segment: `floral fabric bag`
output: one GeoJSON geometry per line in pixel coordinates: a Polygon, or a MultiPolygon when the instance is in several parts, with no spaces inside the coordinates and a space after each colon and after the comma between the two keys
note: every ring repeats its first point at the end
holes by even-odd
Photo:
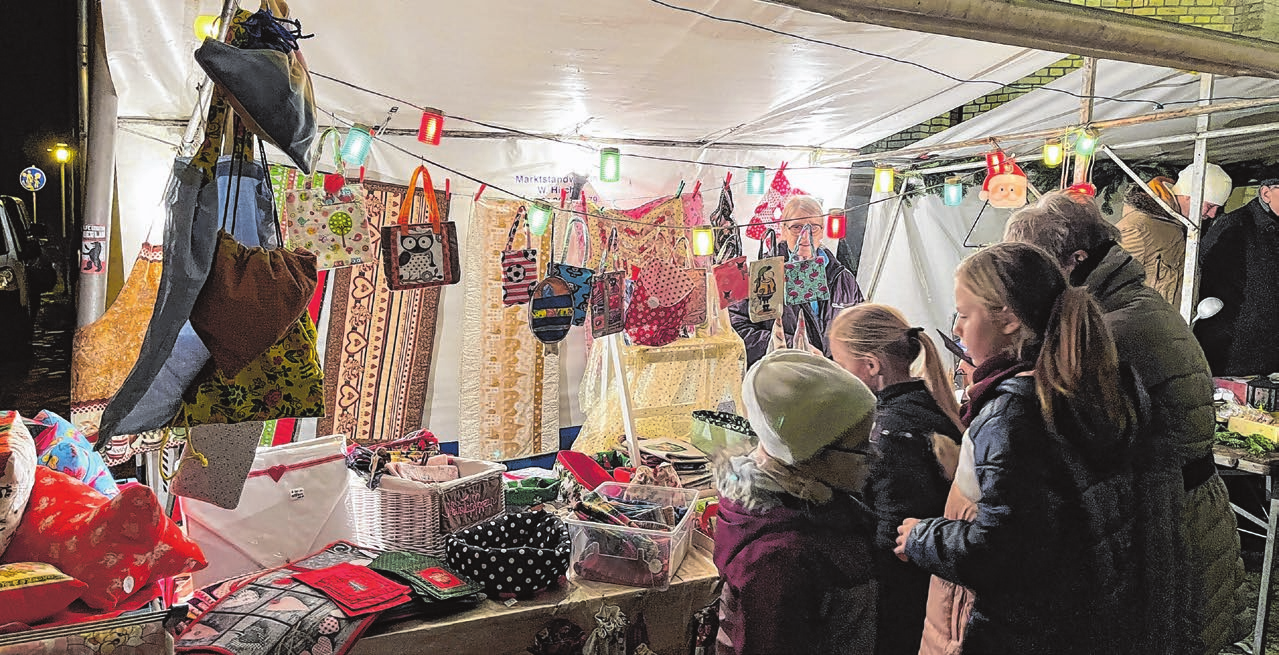
{"type": "Polygon", "coordinates": [[[344,176],[344,163],[341,159],[340,137],[335,129],[330,127],[321,134],[312,161],[312,171],[316,169],[326,137],[330,134],[334,136],[336,173],[324,176],[322,189],[314,187],[315,175],[307,175],[298,189],[298,170],[288,169],[284,199],[283,227],[285,244],[291,248],[308,251],[316,255],[318,270],[332,269],[363,264],[372,261],[376,241],[374,229],[367,221],[365,203],[366,192],[361,184],[347,182],[344,176]]]}

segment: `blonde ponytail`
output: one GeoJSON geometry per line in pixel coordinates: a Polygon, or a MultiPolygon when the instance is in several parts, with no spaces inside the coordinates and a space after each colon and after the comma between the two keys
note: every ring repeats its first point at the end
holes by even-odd
{"type": "Polygon", "coordinates": [[[959,407],[954,395],[951,383],[935,345],[929,336],[920,329],[911,327],[899,310],[883,304],[863,303],[843,311],[835,317],[829,328],[828,341],[838,343],[851,354],[876,357],[893,362],[907,370],[922,354],[924,358],[924,381],[931,394],[943,412],[962,433],[963,427],[959,417],[959,407]]]}
{"type": "Polygon", "coordinates": [[[1121,425],[1127,420],[1129,407],[1120,385],[1118,355],[1111,335],[1098,306],[1086,289],[1079,287],[1068,287],[1060,295],[1044,334],[1042,347],[1036,362],[1036,379],[1037,393],[1045,418],[1051,427],[1054,423],[1054,414],[1058,408],[1071,408],[1072,413],[1101,409],[1112,424],[1121,425]]]}

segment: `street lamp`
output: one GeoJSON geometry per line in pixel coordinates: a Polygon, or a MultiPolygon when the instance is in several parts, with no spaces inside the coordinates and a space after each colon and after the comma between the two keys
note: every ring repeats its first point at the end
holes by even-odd
{"type": "Polygon", "coordinates": [[[70,161],[72,153],[67,144],[63,143],[58,143],[52,150],[55,160],[59,163],[60,167],[61,200],[62,208],[62,235],[65,240],[68,228],[67,221],[66,169],[66,164],[70,161]]]}

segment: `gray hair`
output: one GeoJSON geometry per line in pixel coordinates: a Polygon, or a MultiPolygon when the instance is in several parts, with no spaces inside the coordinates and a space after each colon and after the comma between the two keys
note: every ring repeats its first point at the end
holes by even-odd
{"type": "Polygon", "coordinates": [[[1104,218],[1095,200],[1091,197],[1072,191],[1053,191],[1042,196],[1037,204],[1015,211],[1006,224],[1003,241],[1026,243],[1037,246],[1046,251],[1062,265],[1067,265],[1076,251],[1089,250],[1108,241],[1118,240],[1118,230],[1104,218]]]}

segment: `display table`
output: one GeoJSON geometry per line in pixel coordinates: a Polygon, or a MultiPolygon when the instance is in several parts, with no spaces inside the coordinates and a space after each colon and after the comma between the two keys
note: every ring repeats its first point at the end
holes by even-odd
{"type": "Polygon", "coordinates": [[[410,619],[373,628],[359,641],[349,655],[399,654],[482,653],[489,655],[524,655],[534,642],[535,635],[554,618],[564,618],[578,625],[589,634],[596,625],[595,615],[603,605],[617,605],[630,622],[642,613],[647,625],[651,649],[660,654],[685,652],[689,638],[688,627],[693,613],[711,601],[718,574],[709,554],[691,546],[672,584],[666,591],[621,586],[584,580],[571,580],[567,585],[554,588],[510,606],[490,600],[470,611],[428,621],[410,619]]]}
{"type": "Polygon", "coordinates": [[[1270,600],[1271,581],[1276,537],[1279,533],[1279,488],[1275,483],[1279,470],[1279,452],[1263,456],[1254,456],[1244,450],[1218,445],[1214,447],[1214,459],[1222,476],[1237,475],[1258,475],[1265,479],[1268,521],[1256,516],[1232,503],[1232,507],[1239,516],[1264,529],[1265,542],[1253,645],[1253,653],[1265,653],[1266,630],[1270,600]]]}

